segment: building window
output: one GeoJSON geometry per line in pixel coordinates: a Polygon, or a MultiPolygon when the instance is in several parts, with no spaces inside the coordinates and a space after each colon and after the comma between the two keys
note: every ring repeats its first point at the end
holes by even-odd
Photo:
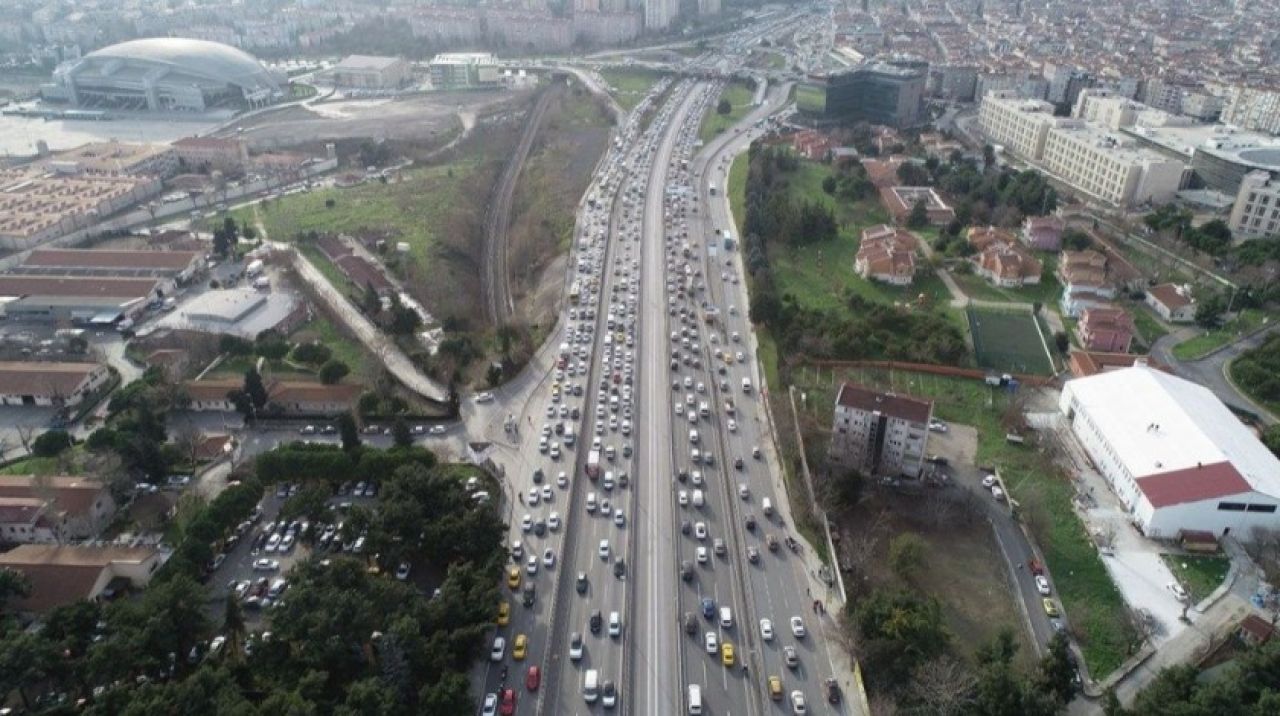
{"type": "Polygon", "coordinates": [[[1246,511],[1246,503],[1230,502],[1219,502],[1217,509],[1220,511],[1246,511]]]}
{"type": "Polygon", "coordinates": [[[1247,508],[1247,512],[1268,513],[1275,513],[1277,509],[1277,505],[1270,505],[1250,504],[1247,508]]]}

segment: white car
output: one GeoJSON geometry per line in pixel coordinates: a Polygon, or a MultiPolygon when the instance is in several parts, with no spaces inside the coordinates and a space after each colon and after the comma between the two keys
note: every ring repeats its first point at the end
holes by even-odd
{"type": "Polygon", "coordinates": [[[505,639],[501,636],[496,636],[493,641],[490,656],[491,661],[498,662],[504,658],[505,654],[505,639]]]}
{"type": "Polygon", "coordinates": [[[790,627],[793,634],[796,638],[802,638],[806,636],[806,629],[800,616],[793,616],[790,620],[790,627]]]}
{"type": "Polygon", "coordinates": [[[494,693],[490,693],[485,695],[481,716],[496,716],[498,705],[498,696],[494,693]]]}
{"type": "Polygon", "coordinates": [[[561,522],[560,516],[558,512],[554,511],[549,514],[547,522],[548,529],[554,531],[559,529],[561,522]]]}
{"type": "Polygon", "coordinates": [[[569,656],[572,661],[578,661],[582,658],[584,650],[582,635],[578,632],[572,632],[569,650],[569,656]]]}
{"type": "Polygon", "coordinates": [[[608,632],[610,636],[620,636],[622,627],[621,628],[620,612],[615,611],[611,612],[609,617],[608,632]]]}
{"type": "Polygon", "coordinates": [[[727,427],[730,432],[737,432],[737,422],[733,419],[729,419],[727,422],[727,427]]]}
{"type": "Polygon", "coordinates": [[[526,563],[526,572],[530,575],[536,575],[538,568],[538,559],[536,555],[532,554],[528,556],[526,563]]]}
{"type": "Polygon", "coordinates": [[[1189,600],[1189,596],[1180,583],[1175,581],[1167,584],[1167,588],[1171,590],[1175,596],[1179,601],[1186,602],[1189,600]]]}
{"type": "Polygon", "coordinates": [[[279,570],[279,561],[277,560],[265,558],[260,558],[253,563],[253,570],[256,571],[273,572],[279,570]]]}
{"type": "Polygon", "coordinates": [[[761,636],[764,641],[772,641],[774,636],[773,626],[771,620],[767,618],[762,618],[760,621],[760,626],[761,636]]]}
{"type": "Polygon", "coordinates": [[[807,704],[803,693],[797,689],[791,692],[790,698],[792,706],[793,714],[800,715],[807,714],[807,704]]]}
{"type": "Polygon", "coordinates": [[[719,651],[718,640],[716,633],[712,631],[709,631],[705,633],[704,642],[705,648],[708,654],[715,654],[719,651]]]}
{"type": "Polygon", "coordinates": [[[700,521],[694,524],[694,533],[695,537],[700,540],[705,540],[708,534],[706,524],[700,521]]]}
{"type": "Polygon", "coordinates": [[[475,402],[480,403],[486,403],[491,402],[495,399],[493,393],[489,392],[483,392],[478,394],[474,398],[475,402]]]}
{"type": "Polygon", "coordinates": [[[532,507],[540,504],[540,491],[536,488],[530,488],[527,498],[527,504],[532,507]]]}
{"type": "Polygon", "coordinates": [[[532,518],[530,514],[527,513],[522,516],[521,524],[523,532],[530,532],[532,528],[532,518]]]}
{"type": "Polygon", "coordinates": [[[561,488],[567,488],[568,482],[567,472],[562,471],[557,474],[557,485],[561,488]]]}
{"type": "Polygon", "coordinates": [[[543,501],[547,502],[551,502],[553,498],[553,491],[549,485],[543,485],[541,489],[541,496],[543,501]]]}
{"type": "Polygon", "coordinates": [[[688,506],[689,500],[688,492],[684,490],[680,490],[678,493],[678,502],[681,507],[685,507],[688,506]]]}
{"type": "Polygon", "coordinates": [[[625,520],[624,513],[621,508],[615,508],[613,519],[615,525],[619,527],[624,526],[625,520]]]}
{"type": "Polygon", "coordinates": [[[610,547],[608,539],[602,539],[599,544],[598,553],[601,559],[607,561],[610,556],[610,547]]]}
{"type": "Polygon", "coordinates": [[[991,489],[995,486],[997,482],[997,477],[993,474],[987,474],[983,479],[981,483],[983,487],[987,489],[991,489]]]}
{"type": "Polygon", "coordinates": [[[553,567],[555,563],[555,556],[553,550],[550,548],[546,548],[543,555],[543,565],[549,568],[553,567]]]}
{"type": "Polygon", "coordinates": [[[706,564],[708,561],[708,549],[704,546],[700,546],[695,550],[696,559],[699,564],[706,564]]]}
{"type": "Polygon", "coordinates": [[[1037,575],[1035,578],[1035,582],[1037,590],[1041,595],[1047,596],[1051,594],[1051,591],[1049,583],[1046,577],[1042,575],[1037,575]]]}
{"type": "Polygon", "coordinates": [[[411,569],[411,565],[407,562],[401,562],[398,566],[395,573],[395,578],[400,581],[406,581],[410,575],[411,569]]]}

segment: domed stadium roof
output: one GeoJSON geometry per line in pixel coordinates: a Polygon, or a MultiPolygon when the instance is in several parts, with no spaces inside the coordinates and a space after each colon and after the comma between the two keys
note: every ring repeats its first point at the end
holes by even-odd
{"type": "Polygon", "coordinates": [[[79,70],[116,61],[123,63],[149,66],[194,78],[235,85],[249,91],[271,88],[278,89],[279,85],[263,65],[250,55],[236,48],[220,43],[202,40],[181,38],[149,38],[129,41],[99,49],[84,56],[77,65],[79,70]]]}

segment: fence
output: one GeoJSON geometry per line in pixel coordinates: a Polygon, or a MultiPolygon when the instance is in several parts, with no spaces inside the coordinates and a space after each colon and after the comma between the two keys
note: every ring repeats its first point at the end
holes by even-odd
{"type": "MultiPolygon", "coordinates": [[[[856,361],[814,360],[805,359],[800,363],[822,368],[873,368],[924,373],[948,377],[954,377],[978,380],[985,380],[990,373],[984,370],[941,365],[887,360],[860,360],[856,361]]],[[[1056,384],[1056,378],[1017,373],[1012,375],[1022,384],[1038,387],[1056,384]]]]}

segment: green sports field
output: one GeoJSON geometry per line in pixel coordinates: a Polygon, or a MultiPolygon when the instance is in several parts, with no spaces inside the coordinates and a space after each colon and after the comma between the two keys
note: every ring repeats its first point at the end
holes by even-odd
{"type": "Polygon", "coordinates": [[[976,360],[979,366],[1001,372],[1047,375],[1053,375],[1053,368],[1033,316],[1028,312],[1002,311],[977,308],[971,306],[966,311],[974,346],[976,360]]]}

